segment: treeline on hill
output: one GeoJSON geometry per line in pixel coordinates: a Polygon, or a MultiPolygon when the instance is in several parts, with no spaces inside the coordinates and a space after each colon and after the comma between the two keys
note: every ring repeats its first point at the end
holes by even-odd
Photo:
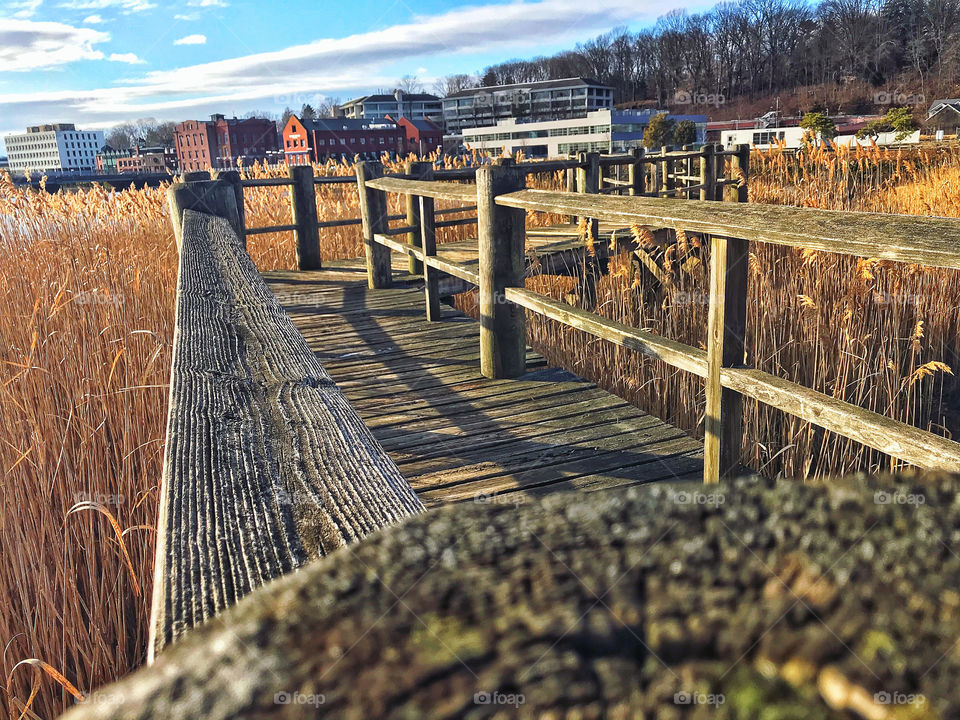
{"type": "Polygon", "coordinates": [[[679,90],[722,96],[727,100],[773,94],[803,86],[857,85],[862,89],[887,87],[899,82],[901,91],[920,96],[952,91],[960,75],[960,0],[826,0],[816,5],[798,0],[743,0],[718,4],[702,15],[675,11],[660,18],[654,27],[634,34],[621,27],[559,54],[527,60],[512,60],[489,67],[480,76],[450,76],[436,89],[447,92],[478,84],[499,85],[585,75],[615,88],[617,103],[644,100],[669,103],[679,90]]]}

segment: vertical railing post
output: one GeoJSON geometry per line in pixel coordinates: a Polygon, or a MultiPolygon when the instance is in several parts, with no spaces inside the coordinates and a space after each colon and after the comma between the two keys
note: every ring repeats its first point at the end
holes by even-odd
{"type": "MultiPolygon", "coordinates": [[[[419,249],[423,248],[421,231],[420,204],[418,196],[411,194],[406,194],[406,225],[419,228],[408,233],[408,245],[419,249]]],[[[404,164],[404,172],[415,179],[429,181],[433,179],[433,162],[416,162],[410,161],[404,164]]],[[[411,275],[419,275],[424,272],[423,263],[417,258],[409,256],[409,271],[411,275]]]]}
{"type": "Polygon", "coordinates": [[[390,249],[374,241],[374,234],[384,234],[388,227],[386,193],[369,186],[367,182],[382,176],[382,165],[378,162],[358,162],[356,166],[356,170],[360,202],[361,216],[369,289],[389,288],[392,284],[392,271],[390,249]]]}
{"type": "Polygon", "coordinates": [[[496,196],[524,189],[526,176],[511,163],[502,161],[478,168],[476,176],[478,207],[480,340],[481,372],[487,378],[509,378],[521,376],[526,370],[525,314],[522,308],[506,301],[503,290],[508,287],[522,287],[524,283],[525,257],[525,211],[496,205],[496,196]]]}
{"type": "Polygon", "coordinates": [[[736,153],[731,156],[731,179],[735,179],[741,175],[743,178],[743,184],[729,184],[725,186],[726,190],[726,200],[729,202],[747,202],[748,198],[748,190],[747,183],[749,176],[749,160],[750,150],[749,145],[741,144],[737,146],[736,153]]]}
{"type": "Polygon", "coordinates": [[[298,227],[294,231],[296,242],[297,264],[299,270],[321,270],[321,260],[319,244],[319,234],[313,171],[312,164],[289,166],[288,173],[292,183],[291,189],[292,207],[292,223],[298,227]]]}
{"type": "Polygon", "coordinates": [[[716,165],[715,146],[707,144],[702,148],[700,157],[699,180],[701,187],[699,195],[699,200],[716,200],[716,165]]]}
{"type": "Polygon", "coordinates": [[[645,166],[642,160],[644,156],[644,148],[635,148],[632,150],[633,160],[628,166],[629,195],[634,196],[642,196],[645,191],[645,166]]]}
{"type": "MultiPolygon", "coordinates": [[[[566,191],[572,193],[577,191],[577,169],[572,167],[565,170],[566,191]]],[[[576,223],[577,220],[576,216],[567,216],[567,221],[571,223],[576,223]]]]}
{"type": "MultiPolygon", "coordinates": [[[[420,224],[420,234],[423,252],[426,257],[436,257],[436,235],[434,198],[422,196],[419,199],[418,215],[420,224]]],[[[427,320],[432,322],[441,320],[441,313],[439,291],[439,274],[437,269],[430,267],[427,263],[423,263],[424,288],[427,320]]]]}
{"type": "Polygon", "coordinates": [[[664,191],[664,197],[670,197],[672,193],[668,192],[674,189],[675,183],[674,177],[671,168],[672,160],[668,157],[669,149],[667,146],[662,146],[661,151],[662,158],[661,163],[661,190],[664,191]]]}
{"type": "MultiPolygon", "coordinates": [[[[704,452],[704,482],[711,483],[734,476],[739,466],[742,444],[743,398],[736,391],[720,386],[722,368],[740,365],[744,362],[747,301],[749,243],[744,239],[712,236],[710,264],[710,305],[708,317],[706,399],[704,452]]],[[[732,163],[734,174],[739,170],[747,177],[749,160],[749,146],[740,145],[732,163]]],[[[747,186],[743,185],[727,196],[738,201],[747,201],[747,186]]]]}
{"type": "Polygon", "coordinates": [[[246,231],[244,205],[244,199],[242,181],[239,171],[233,170],[220,170],[213,173],[213,179],[225,182],[232,188],[236,201],[239,218],[239,226],[244,231],[240,233],[240,238],[246,247],[246,231]]]}
{"type": "MultiPolygon", "coordinates": [[[[581,166],[577,168],[577,189],[578,193],[597,194],[599,190],[601,172],[600,163],[600,154],[596,152],[585,153],[581,152],[579,156],[581,166]]],[[[598,220],[588,218],[588,233],[596,240],[598,229],[598,220]]]]}
{"type": "Polygon", "coordinates": [[[198,179],[171,184],[167,190],[167,201],[178,251],[182,245],[183,214],[185,210],[192,210],[209,214],[224,218],[231,226],[240,238],[243,239],[243,227],[240,222],[234,190],[229,184],[221,180],[210,181],[208,173],[205,180],[202,175],[198,179]]]}

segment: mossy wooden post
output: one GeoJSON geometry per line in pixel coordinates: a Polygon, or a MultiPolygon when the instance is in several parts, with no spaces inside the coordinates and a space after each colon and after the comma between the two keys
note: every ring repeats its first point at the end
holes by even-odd
{"type": "MultiPolygon", "coordinates": [[[[423,247],[421,231],[420,206],[419,197],[409,193],[405,196],[406,204],[406,225],[419,228],[408,233],[408,245],[419,249],[423,247]]],[[[416,180],[431,181],[433,177],[433,162],[416,162],[410,161],[404,164],[404,173],[416,180]]],[[[423,263],[417,258],[409,256],[409,271],[411,275],[419,275],[424,273],[423,263]]]]}
{"type": "MultiPolygon", "coordinates": [[[[422,240],[422,248],[426,257],[436,257],[436,236],[434,199],[430,197],[419,197],[418,214],[420,225],[420,236],[422,240]]],[[[424,263],[423,268],[426,311],[427,320],[432,322],[441,320],[441,313],[439,289],[439,274],[437,268],[432,268],[424,263]]]]}
{"type": "Polygon", "coordinates": [[[243,188],[240,173],[236,170],[218,170],[213,175],[213,179],[223,181],[230,185],[235,195],[240,227],[244,229],[244,232],[239,234],[240,240],[246,245],[244,202],[243,188]]]}
{"type": "MultiPolygon", "coordinates": [[[[679,183],[679,187],[683,188],[693,184],[690,179],[693,175],[693,157],[688,157],[683,159],[682,163],[685,179],[679,183]]],[[[693,145],[687,144],[682,146],[682,150],[685,152],[693,152],[693,145]]],[[[682,195],[688,199],[692,199],[689,192],[686,192],[682,195]]]]}
{"type": "Polygon", "coordinates": [[[319,245],[319,235],[313,169],[310,164],[289,166],[288,172],[292,183],[291,189],[292,221],[297,227],[294,232],[296,241],[297,265],[299,270],[321,270],[321,259],[319,245]]]}
{"type": "Polygon", "coordinates": [[[476,176],[478,213],[480,338],[481,372],[487,378],[513,378],[524,374],[526,367],[525,316],[522,308],[505,300],[504,289],[508,287],[523,287],[525,264],[525,211],[501,206],[495,203],[496,196],[524,189],[526,176],[509,161],[495,162],[491,165],[478,168],[476,176]]]}
{"type": "MultiPolygon", "coordinates": [[[[742,365],[744,361],[749,244],[745,239],[712,236],[710,264],[710,305],[708,318],[706,399],[704,453],[704,482],[711,483],[734,477],[739,466],[742,442],[743,398],[736,390],[721,387],[721,369],[742,365]]],[[[749,145],[739,145],[732,164],[735,177],[740,170],[747,177],[749,158],[749,145]]],[[[728,199],[743,202],[747,200],[747,186],[729,186],[734,192],[729,193],[728,199]]]]}
{"type": "Polygon", "coordinates": [[[716,200],[716,162],[715,147],[712,145],[705,145],[702,149],[700,157],[699,180],[701,187],[699,194],[699,200],[716,200]]]}
{"type": "Polygon", "coordinates": [[[386,193],[368,186],[367,181],[382,177],[382,165],[378,162],[359,162],[356,167],[368,280],[369,289],[389,288],[392,284],[392,271],[390,250],[385,246],[373,241],[374,234],[384,234],[388,227],[386,193]]]}
{"type": "Polygon", "coordinates": [[[644,148],[634,148],[632,151],[633,160],[628,166],[629,195],[634,196],[642,196],[645,191],[645,165],[642,161],[644,156],[644,148]]]}

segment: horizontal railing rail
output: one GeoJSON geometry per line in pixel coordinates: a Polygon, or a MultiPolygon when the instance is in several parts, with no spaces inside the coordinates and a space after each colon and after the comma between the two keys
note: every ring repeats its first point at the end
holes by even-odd
{"type": "Polygon", "coordinates": [[[150,627],[150,657],[260,586],[360,538],[423,510],[423,504],[323,367],[267,285],[244,248],[236,195],[230,183],[210,180],[175,184],[168,189],[168,203],[179,255],[169,407],[158,520],[154,587],[150,627]]]}
{"type": "MultiPolygon", "coordinates": [[[[960,220],[746,204],[749,148],[741,145],[734,151],[666,152],[645,159],[659,163],[700,159],[701,174],[675,172],[674,181],[707,180],[682,189],[708,199],[676,202],[677,188],[655,191],[673,197],[651,197],[649,191],[626,197],[601,192],[599,168],[603,164],[595,153],[580,157],[574,184],[579,193],[524,188],[526,172],[506,160],[477,170],[477,185],[378,177],[377,166],[366,165],[358,170],[370,287],[390,286],[390,251],[405,254],[424,268],[427,316],[437,304],[437,273],[445,273],[480,288],[481,368],[487,377],[510,377],[523,372],[522,350],[525,344],[523,309],[655,358],[706,380],[704,481],[713,482],[733,474],[740,466],[743,397],[747,397],[913,465],[925,468],[960,470],[960,443],[868,410],[759,369],[745,366],[747,263],[750,241],[948,268],[960,268],[960,220]],[[595,226],[601,220],[618,226],[668,227],[701,234],[710,246],[710,302],[706,351],[644,331],[552,299],[524,287],[525,216],[529,212],[552,213],[588,219],[595,226]],[[430,208],[435,197],[468,202],[471,196],[476,197],[479,253],[477,270],[438,257],[431,237],[438,224],[430,208]],[[380,213],[387,192],[406,194],[411,203],[419,203],[421,245],[393,240],[380,213]],[[729,158],[730,177],[720,177],[719,157],[729,158]]],[[[612,183],[615,189],[646,190],[644,182],[637,177],[612,183]]],[[[401,229],[413,232],[414,224],[401,229]]]]}

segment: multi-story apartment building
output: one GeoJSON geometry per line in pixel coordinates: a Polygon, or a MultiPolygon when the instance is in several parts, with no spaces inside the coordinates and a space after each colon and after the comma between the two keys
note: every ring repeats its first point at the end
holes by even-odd
{"type": "Polygon", "coordinates": [[[272,120],[260,118],[229,119],[221,114],[214,114],[209,121],[186,120],[175,127],[175,147],[180,169],[186,171],[210,168],[220,169],[235,167],[239,162],[245,165],[268,161],[278,150],[276,126],[272,120]]]}
{"type": "Polygon", "coordinates": [[[337,112],[348,119],[384,120],[389,116],[395,119],[405,117],[414,120],[428,119],[439,124],[442,116],[441,100],[438,96],[424,93],[407,93],[398,89],[392,94],[376,94],[360,97],[341,105],[337,112]]]}
{"type": "MultiPolygon", "coordinates": [[[[622,152],[641,145],[644,132],[652,117],[662,111],[657,110],[635,111],[621,111],[606,109],[590,112],[581,118],[541,121],[523,121],[518,118],[503,119],[494,126],[472,128],[463,132],[463,143],[482,152],[499,155],[504,150],[511,154],[521,150],[528,157],[562,157],[579,151],[622,152]]],[[[698,143],[704,142],[707,119],[705,115],[668,115],[672,121],[691,120],[696,125],[698,143]]]]}
{"type": "Polygon", "coordinates": [[[92,131],[78,130],[72,123],[60,123],[28,127],[25,133],[10,134],[4,138],[9,159],[9,166],[12,171],[89,171],[96,169],[96,157],[104,142],[104,131],[92,131]]]}
{"type": "Polygon", "coordinates": [[[589,113],[600,109],[613,108],[614,97],[612,88],[586,78],[570,78],[530,83],[474,88],[453,93],[442,99],[444,129],[448,135],[459,135],[466,129],[496,125],[497,121],[515,118],[524,120],[543,121],[585,117],[589,113]]]}
{"type": "Polygon", "coordinates": [[[406,136],[403,129],[393,122],[342,118],[328,118],[302,119],[291,115],[282,132],[283,148],[287,163],[291,165],[325,161],[330,158],[352,157],[356,155],[375,157],[383,153],[404,153],[406,136]]]}

